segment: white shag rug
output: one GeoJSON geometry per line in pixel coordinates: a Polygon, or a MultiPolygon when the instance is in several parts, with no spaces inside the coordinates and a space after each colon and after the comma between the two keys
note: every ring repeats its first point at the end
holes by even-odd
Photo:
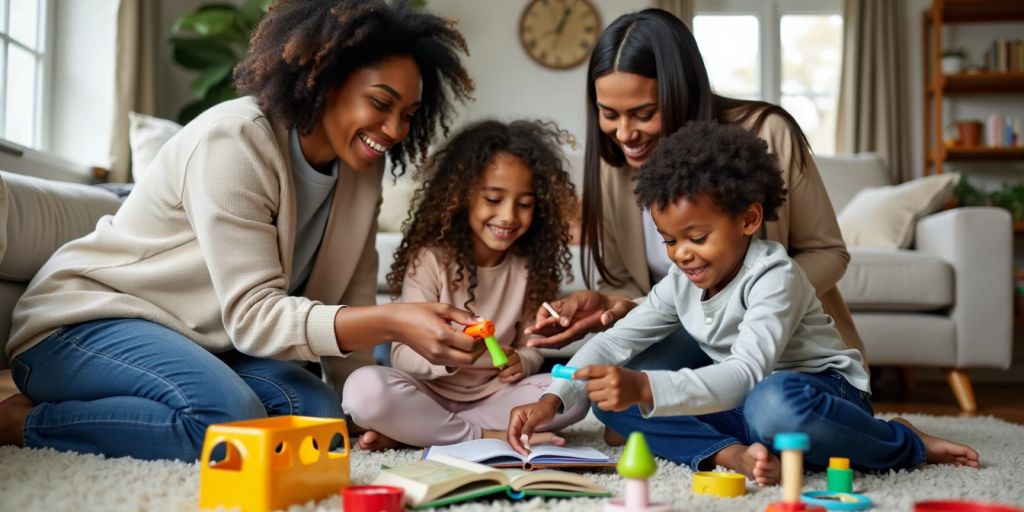
{"type": "MultiPolygon", "coordinates": [[[[163,461],[153,462],[123,458],[115,459],[45,450],[0,447],[0,510],[73,510],[78,511],[157,510],[161,511],[196,510],[198,501],[199,472],[196,464],[163,461]]],[[[979,451],[983,467],[979,470],[946,466],[926,466],[917,470],[868,475],[856,473],[854,490],[861,490],[874,502],[876,511],[912,511],[914,502],[929,499],[956,499],[995,502],[1024,508],[1024,426],[989,417],[963,418],[910,415],[905,416],[924,431],[969,444],[979,451]]],[[[780,499],[780,487],[759,489],[748,481],[746,497],[724,499],[691,493],[691,470],[660,459],[657,474],[651,479],[651,498],[672,503],[676,511],[761,511],[769,503],[780,499]]],[[[472,502],[447,508],[453,511],[541,510],[546,511],[595,511],[601,509],[604,499],[532,500],[519,502],[501,500],[472,502]]],[[[382,464],[397,465],[417,460],[421,451],[412,449],[378,453],[352,452],[352,476],[356,485],[372,481],[382,464]]],[[[601,443],[601,426],[592,415],[565,432],[571,444],[593,446],[617,454],[622,449],[609,449],[601,443]]],[[[338,495],[319,501],[291,507],[291,511],[341,511],[341,499],[338,495]]],[[[622,491],[623,481],[613,472],[592,474],[596,481],[617,493],[622,491]]],[[[805,476],[804,490],[825,489],[824,473],[805,476]]]]}

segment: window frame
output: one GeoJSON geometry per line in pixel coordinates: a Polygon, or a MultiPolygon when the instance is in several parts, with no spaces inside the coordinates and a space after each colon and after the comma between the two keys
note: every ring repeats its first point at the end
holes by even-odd
{"type": "Polygon", "coordinates": [[[695,16],[706,15],[749,15],[757,17],[759,30],[760,88],[763,100],[775,104],[781,104],[782,92],[782,55],[780,30],[782,15],[842,15],[843,9],[842,0],[698,0],[695,11],[695,16]]]}
{"type": "Polygon", "coordinates": [[[0,141],[5,146],[18,148],[24,145],[4,137],[7,124],[6,100],[7,94],[7,74],[10,46],[13,45],[33,55],[36,61],[35,72],[35,102],[33,106],[34,126],[31,143],[26,147],[39,151],[47,149],[50,136],[50,96],[52,92],[51,76],[53,72],[53,53],[55,20],[53,18],[52,0],[34,0],[37,5],[37,49],[28,48],[22,43],[15,40],[10,36],[11,0],[1,0],[4,16],[0,30],[0,101],[0,141]]]}

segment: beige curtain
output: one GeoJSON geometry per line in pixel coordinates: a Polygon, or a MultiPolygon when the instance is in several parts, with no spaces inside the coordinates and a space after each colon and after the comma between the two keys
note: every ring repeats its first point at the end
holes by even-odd
{"type": "Polygon", "coordinates": [[[654,0],[653,7],[659,8],[674,14],[679,18],[692,30],[692,21],[695,14],[695,0],[654,0]]]}
{"type": "Polygon", "coordinates": [[[159,45],[159,2],[151,0],[121,0],[118,10],[116,41],[116,79],[115,114],[110,152],[111,168],[107,179],[111,182],[127,182],[131,180],[130,166],[131,158],[128,135],[129,131],[128,112],[133,111],[155,115],[157,88],[157,68],[159,45]]]}
{"type": "Polygon", "coordinates": [[[836,147],[838,153],[876,152],[886,161],[894,184],[914,178],[910,163],[910,142],[907,103],[903,35],[907,30],[903,14],[903,3],[889,0],[844,0],[844,29],[843,56],[837,118],[836,147]]]}

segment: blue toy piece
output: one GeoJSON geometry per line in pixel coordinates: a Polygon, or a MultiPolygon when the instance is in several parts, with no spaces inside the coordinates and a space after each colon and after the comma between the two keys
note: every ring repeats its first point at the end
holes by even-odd
{"type": "Polygon", "coordinates": [[[579,369],[575,367],[562,365],[560,364],[555,364],[552,369],[551,373],[553,378],[568,380],[573,380],[573,376],[579,369]]]}
{"type": "Polygon", "coordinates": [[[804,502],[809,504],[821,506],[829,510],[866,510],[872,508],[873,505],[870,499],[861,494],[840,492],[824,491],[809,491],[803,493],[802,497],[804,502]]]}
{"type": "Polygon", "coordinates": [[[778,433],[774,439],[774,448],[780,451],[793,450],[806,451],[810,448],[809,438],[805,433],[778,433]]]}

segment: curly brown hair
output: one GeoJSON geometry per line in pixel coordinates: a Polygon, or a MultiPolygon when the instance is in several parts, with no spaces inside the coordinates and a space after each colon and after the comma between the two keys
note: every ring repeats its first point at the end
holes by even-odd
{"type": "Polygon", "coordinates": [[[388,150],[393,175],[397,177],[405,172],[407,158],[417,162],[424,159],[437,131],[447,137],[453,112],[453,98],[463,102],[472,98],[474,84],[460,60],[460,53],[468,55],[467,45],[461,33],[454,28],[454,22],[417,9],[409,8],[404,1],[392,6],[381,0],[277,0],[255,31],[250,43],[249,54],[234,70],[234,85],[240,93],[252,95],[267,114],[305,134],[310,133],[322,116],[329,91],[341,87],[353,72],[393,56],[409,56],[416,62],[422,77],[421,104],[411,123],[408,137],[388,150]]]}
{"type": "Polygon", "coordinates": [[[432,247],[443,249],[445,266],[456,265],[457,278],[452,285],[456,290],[464,280],[468,280],[469,299],[463,306],[468,309],[475,298],[477,279],[472,247],[471,231],[468,220],[470,199],[481,181],[481,175],[498,153],[507,153],[520,159],[533,174],[536,199],[531,226],[514,244],[510,251],[525,258],[529,275],[524,310],[529,311],[555,295],[562,280],[571,279],[570,226],[577,214],[578,207],[574,186],[566,169],[567,163],[560,148],[562,144],[575,144],[574,137],[551,122],[520,120],[506,123],[491,119],[467,125],[432,155],[415,176],[423,182],[414,195],[408,217],[403,224],[403,237],[387,279],[393,296],[400,294],[405,277],[416,269],[416,256],[421,249],[432,247]]]}
{"type": "Polygon", "coordinates": [[[651,157],[641,166],[634,192],[641,207],[663,208],[680,198],[693,199],[707,193],[721,210],[732,217],[740,216],[754,203],[762,204],[764,221],[778,220],[778,210],[786,200],[786,188],[775,158],[768,151],[767,142],[738,125],[691,121],[659,143],[651,157]]]}

